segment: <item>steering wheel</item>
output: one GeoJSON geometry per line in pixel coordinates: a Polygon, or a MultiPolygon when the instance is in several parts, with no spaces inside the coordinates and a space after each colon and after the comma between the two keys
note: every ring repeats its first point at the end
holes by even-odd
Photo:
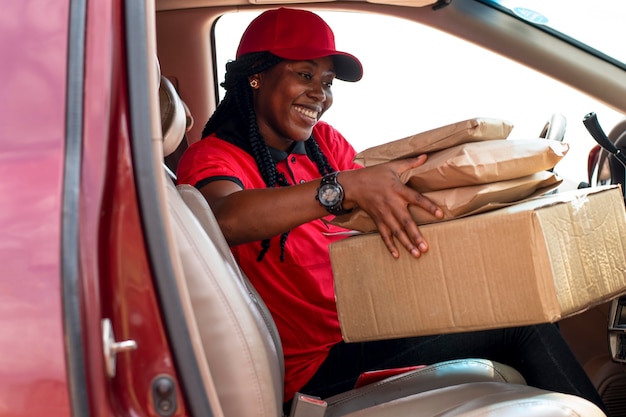
{"type": "Polygon", "coordinates": [[[567,124],[566,119],[562,114],[558,113],[554,113],[550,118],[543,128],[539,137],[551,140],[562,142],[564,138],[567,124]]]}

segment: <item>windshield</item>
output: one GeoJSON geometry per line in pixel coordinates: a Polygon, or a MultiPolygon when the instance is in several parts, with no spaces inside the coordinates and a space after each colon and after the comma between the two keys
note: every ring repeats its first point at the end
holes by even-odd
{"type": "Polygon", "coordinates": [[[623,21],[626,16],[626,0],[596,0],[592,1],[566,0],[480,0],[485,3],[493,6],[529,23],[544,29],[598,55],[605,55],[605,59],[609,60],[626,69],[626,49],[623,44],[626,39],[626,26],[623,21]]]}

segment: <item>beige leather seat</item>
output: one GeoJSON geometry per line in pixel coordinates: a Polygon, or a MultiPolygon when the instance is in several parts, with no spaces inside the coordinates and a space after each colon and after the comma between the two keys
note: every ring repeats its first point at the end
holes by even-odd
{"type": "MultiPolygon", "coordinates": [[[[207,203],[198,191],[186,184],[176,187],[169,176],[165,182],[170,227],[173,264],[180,266],[177,282],[181,300],[187,311],[186,319],[198,361],[208,376],[207,393],[218,416],[237,417],[278,417],[282,415],[283,370],[281,345],[272,319],[263,303],[238,267],[207,203]]],[[[549,392],[526,386],[520,374],[510,367],[482,359],[467,359],[436,364],[359,388],[326,400],[328,406],[320,416],[485,416],[605,416],[594,404],[577,397],[549,392]]],[[[185,133],[184,127],[174,130],[164,126],[164,153],[177,148],[185,133]]],[[[182,109],[177,94],[169,94],[174,102],[172,108],[182,109]]],[[[163,82],[160,87],[172,89],[171,83],[163,82]]]]}

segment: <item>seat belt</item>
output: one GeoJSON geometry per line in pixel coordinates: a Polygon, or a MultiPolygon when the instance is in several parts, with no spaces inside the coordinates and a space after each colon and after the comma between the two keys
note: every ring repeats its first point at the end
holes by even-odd
{"type": "Polygon", "coordinates": [[[299,393],[296,393],[293,400],[290,413],[290,417],[323,417],[325,414],[327,406],[327,402],[317,397],[307,395],[299,393]]]}

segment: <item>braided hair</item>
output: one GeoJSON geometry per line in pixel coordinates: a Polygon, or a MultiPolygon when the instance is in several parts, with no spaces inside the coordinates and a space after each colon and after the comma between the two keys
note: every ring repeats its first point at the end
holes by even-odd
{"type": "MultiPolygon", "coordinates": [[[[224,99],[220,102],[215,111],[206,124],[202,133],[203,138],[217,131],[219,127],[233,117],[237,117],[247,124],[247,135],[252,155],[265,183],[268,188],[290,186],[284,174],[278,172],[274,161],[267,145],[259,130],[256,120],[256,115],[254,111],[252,91],[249,85],[248,77],[266,70],[279,63],[283,59],[268,52],[256,52],[241,56],[236,60],[227,63],[225,80],[221,85],[226,91],[224,99]]],[[[307,154],[312,161],[316,163],[319,173],[323,176],[335,171],[330,165],[314,138],[310,137],[305,143],[307,154]]],[[[262,261],[270,246],[270,239],[266,239],[261,242],[261,249],[257,258],[258,262],[262,261]]],[[[282,234],[280,238],[280,261],[284,262],[285,246],[289,231],[282,234]]]]}

